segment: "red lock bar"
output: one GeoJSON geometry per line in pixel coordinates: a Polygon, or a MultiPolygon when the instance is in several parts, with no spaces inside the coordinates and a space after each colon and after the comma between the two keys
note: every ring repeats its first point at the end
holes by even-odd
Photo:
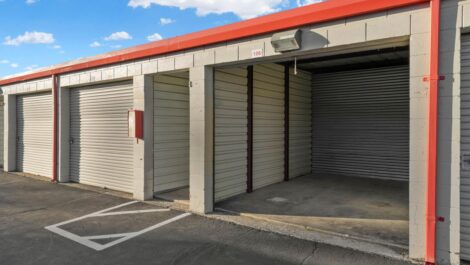
{"type": "Polygon", "coordinates": [[[129,137],[135,138],[138,139],[143,139],[144,134],[143,133],[143,117],[144,112],[139,110],[135,110],[131,109],[128,113],[128,117],[129,127],[128,126],[129,132],[129,137]]]}

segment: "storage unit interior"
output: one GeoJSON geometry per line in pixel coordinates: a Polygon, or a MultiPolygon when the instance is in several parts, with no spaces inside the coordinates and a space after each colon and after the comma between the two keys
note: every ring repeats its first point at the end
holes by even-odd
{"type": "Polygon", "coordinates": [[[188,204],[189,200],[189,116],[189,71],[159,74],[154,76],[153,104],[154,110],[154,187],[154,192],[157,198],[188,204]]]}
{"type": "Polygon", "coordinates": [[[410,140],[409,136],[410,120],[409,49],[404,46],[309,58],[289,59],[280,62],[243,67],[215,69],[215,193],[216,209],[228,210],[285,223],[402,248],[408,248],[410,140]],[[248,194],[250,182],[254,191],[248,194]]]}

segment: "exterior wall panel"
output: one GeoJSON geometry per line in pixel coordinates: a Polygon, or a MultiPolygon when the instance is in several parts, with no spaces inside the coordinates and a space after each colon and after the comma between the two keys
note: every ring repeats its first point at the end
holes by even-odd
{"type": "Polygon", "coordinates": [[[232,68],[230,69],[219,69],[215,70],[214,78],[215,100],[215,158],[215,202],[246,192],[247,184],[247,88],[247,68],[232,68]]]}
{"type": "Polygon", "coordinates": [[[127,192],[133,192],[133,161],[134,157],[133,148],[133,139],[128,137],[128,110],[133,108],[133,91],[131,81],[91,87],[75,88],[70,90],[70,179],[75,182],[127,192]]]}
{"type": "MultiPolygon", "coordinates": [[[[4,145],[4,105],[5,107],[4,101],[4,97],[2,96],[0,96],[0,134],[1,132],[0,139],[0,147],[3,147],[4,145]]],[[[4,152],[3,148],[0,148],[0,165],[3,169],[4,157],[4,152]]]]}
{"type": "Polygon", "coordinates": [[[17,102],[16,106],[17,118],[16,122],[17,128],[17,171],[47,177],[52,177],[52,150],[53,130],[52,93],[41,93],[39,94],[30,94],[17,96],[17,102]]]}
{"type": "Polygon", "coordinates": [[[462,58],[461,67],[462,71],[461,80],[461,142],[460,144],[461,154],[463,158],[460,172],[461,174],[460,186],[461,191],[460,198],[461,205],[460,212],[460,246],[462,259],[470,260],[470,169],[466,160],[470,157],[470,35],[462,35],[462,46],[461,50],[462,58]]]}
{"type": "Polygon", "coordinates": [[[184,73],[168,75],[157,75],[154,80],[154,192],[160,192],[189,186],[189,72],[184,73]]]}

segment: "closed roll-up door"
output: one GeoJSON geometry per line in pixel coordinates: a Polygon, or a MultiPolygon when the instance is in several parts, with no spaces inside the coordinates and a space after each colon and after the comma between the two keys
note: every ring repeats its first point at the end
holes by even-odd
{"type": "Polygon", "coordinates": [[[312,170],[311,160],[312,132],[312,87],[312,77],[311,73],[303,71],[297,71],[297,74],[294,73],[294,69],[291,68],[289,78],[289,151],[289,177],[293,178],[305,175],[310,174],[312,170]]]}
{"type": "Polygon", "coordinates": [[[405,65],[313,75],[313,173],[318,174],[330,174],[357,177],[365,177],[383,179],[408,180],[409,176],[409,67],[405,65]]]}
{"type": "Polygon", "coordinates": [[[128,110],[133,107],[133,91],[131,82],[122,82],[120,83],[71,89],[70,94],[70,174],[71,180],[80,183],[127,192],[133,192],[133,143],[134,139],[128,138],[128,110]]]}
{"type": "Polygon", "coordinates": [[[0,96],[0,165],[3,169],[4,157],[3,153],[4,147],[4,97],[2,96],[0,96]]]}
{"type": "Polygon", "coordinates": [[[154,192],[159,192],[189,186],[189,82],[189,72],[170,75],[159,75],[155,77],[154,90],[154,192]]]}
{"type": "Polygon", "coordinates": [[[53,123],[53,108],[52,95],[49,91],[48,93],[21,95],[17,95],[16,115],[17,113],[17,171],[51,178],[52,173],[53,123]]]}
{"type": "Polygon", "coordinates": [[[284,177],[284,86],[284,66],[275,64],[254,65],[253,82],[253,186],[255,190],[265,186],[283,181],[284,177]]]}
{"type": "Polygon", "coordinates": [[[215,80],[215,202],[246,192],[247,184],[247,100],[247,68],[216,69],[214,78],[215,80]]]}
{"type": "Polygon", "coordinates": [[[461,44],[461,89],[460,93],[461,101],[461,154],[462,158],[461,165],[461,181],[460,207],[461,229],[460,227],[461,241],[461,258],[470,261],[470,35],[462,35],[461,44]]]}

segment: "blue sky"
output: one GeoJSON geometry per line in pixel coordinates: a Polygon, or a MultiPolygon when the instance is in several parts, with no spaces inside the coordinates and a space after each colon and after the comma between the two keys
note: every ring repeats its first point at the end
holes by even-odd
{"type": "Polygon", "coordinates": [[[0,76],[5,76],[83,57],[95,55],[163,38],[167,38],[222,25],[315,2],[318,0],[125,0],[0,0],[0,76]]]}

